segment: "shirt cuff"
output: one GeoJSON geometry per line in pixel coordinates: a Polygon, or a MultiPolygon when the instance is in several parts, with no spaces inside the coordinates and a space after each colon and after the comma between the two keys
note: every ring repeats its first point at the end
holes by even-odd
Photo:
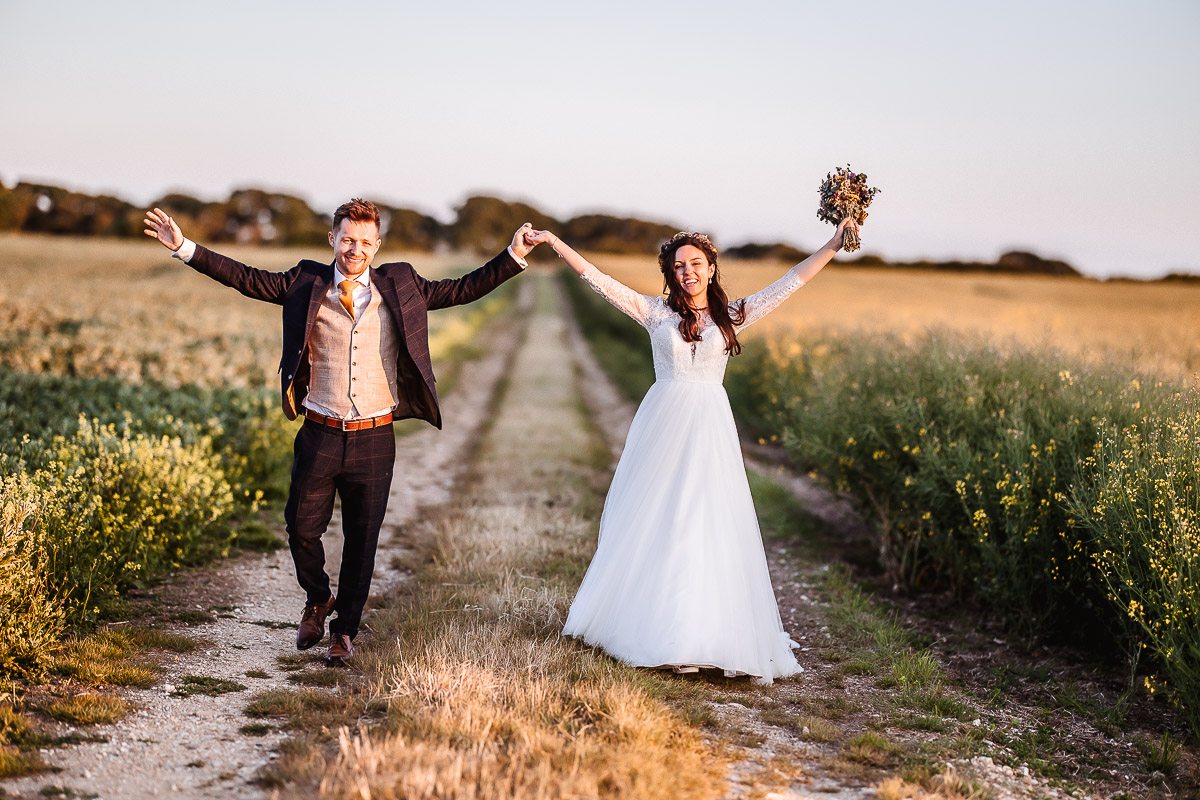
{"type": "Polygon", "coordinates": [[[528,267],[528,265],[525,259],[516,255],[511,246],[506,249],[508,253],[521,268],[524,269],[528,267]]]}
{"type": "Polygon", "coordinates": [[[196,245],[192,240],[185,238],[183,243],[178,249],[172,253],[172,257],[179,259],[188,264],[195,253],[196,245]]]}

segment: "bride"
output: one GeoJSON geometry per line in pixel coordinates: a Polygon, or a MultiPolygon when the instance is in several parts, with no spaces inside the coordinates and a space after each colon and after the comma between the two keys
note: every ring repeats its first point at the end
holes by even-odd
{"type": "Polygon", "coordinates": [[[738,333],[776,307],[823,268],[841,247],[846,219],[826,245],[767,288],[731,304],[721,284],[715,247],[704,234],[680,232],[662,245],[658,259],[668,297],[643,296],[605,274],[547,230],[526,234],[530,243],[546,242],[600,295],[649,331],[656,377],[633,421],[602,512],[597,550],[572,605],[563,632],[603,649],[626,664],[694,672],[703,667],[722,669],[727,676],[749,675],[766,684],[800,671],[778,611],[729,402],[722,384],[727,359],[741,351],[738,333]]]}

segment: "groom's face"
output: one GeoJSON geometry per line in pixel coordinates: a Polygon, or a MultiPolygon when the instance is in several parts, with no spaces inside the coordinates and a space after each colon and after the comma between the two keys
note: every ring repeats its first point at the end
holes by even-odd
{"type": "Polygon", "coordinates": [[[336,262],[342,273],[348,277],[355,278],[367,269],[381,244],[378,228],[373,222],[361,222],[345,219],[339,223],[337,228],[329,234],[329,241],[334,249],[336,262]]]}

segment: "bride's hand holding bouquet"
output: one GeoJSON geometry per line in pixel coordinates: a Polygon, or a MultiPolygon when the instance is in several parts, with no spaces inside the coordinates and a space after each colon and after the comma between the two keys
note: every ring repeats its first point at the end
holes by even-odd
{"type": "Polygon", "coordinates": [[[859,227],[865,220],[868,215],[866,209],[871,203],[875,194],[879,193],[879,189],[867,186],[865,173],[854,173],[848,164],[846,168],[838,167],[834,172],[828,173],[826,178],[819,187],[820,203],[817,214],[819,219],[839,226],[839,233],[844,232],[844,241],[838,244],[848,252],[857,251],[860,246],[859,227]],[[839,223],[848,217],[854,224],[851,228],[847,229],[839,223]]]}

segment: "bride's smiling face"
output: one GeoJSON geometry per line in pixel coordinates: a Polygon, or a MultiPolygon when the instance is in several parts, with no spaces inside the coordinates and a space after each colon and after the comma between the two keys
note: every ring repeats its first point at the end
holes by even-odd
{"type": "Polygon", "coordinates": [[[706,297],[709,282],[715,270],[705,254],[700,248],[688,244],[680,247],[676,250],[674,258],[674,273],[677,282],[693,306],[703,307],[707,305],[706,297]]]}

